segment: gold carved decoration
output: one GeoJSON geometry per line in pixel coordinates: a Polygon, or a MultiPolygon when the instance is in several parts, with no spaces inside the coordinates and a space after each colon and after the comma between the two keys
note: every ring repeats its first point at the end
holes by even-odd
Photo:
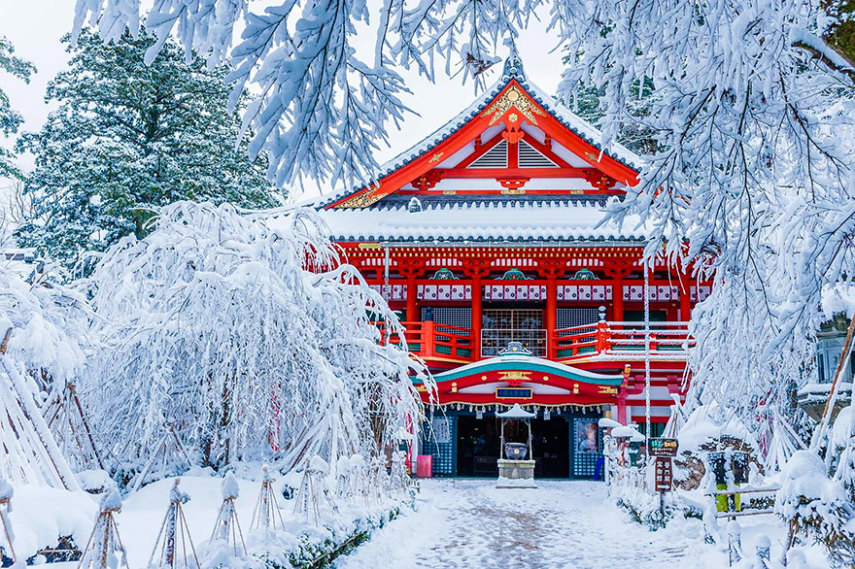
{"type": "Polygon", "coordinates": [[[523,382],[530,381],[530,376],[532,372],[526,371],[520,371],[514,370],[512,371],[504,371],[499,374],[498,380],[507,382],[511,387],[518,387],[523,382]]]}
{"type": "MultiPolygon", "coordinates": [[[[515,84],[508,89],[502,95],[483,112],[481,116],[487,116],[492,114],[490,125],[494,124],[513,107],[518,111],[529,121],[536,126],[537,122],[535,115],[546,116],[530,98],[521,91],[515,84]]],[[[517,122],[514,118],[510,122],[517,122]]]]}
{"type": "Polygon", "coordinates": [[[361,208],[365,208],[380,200],[384,196],[379,194],[380,184],[375,187],[360,193],[339,204],[336,208],[350,208],[354,209],[361,208]]]}
{"type": "Polygon", "coordinates": [[[433,163],[438,162],[440,161],[444,153],[443,151],[433,154],[433,155],[429,161],[429,163],[433,163]]]}

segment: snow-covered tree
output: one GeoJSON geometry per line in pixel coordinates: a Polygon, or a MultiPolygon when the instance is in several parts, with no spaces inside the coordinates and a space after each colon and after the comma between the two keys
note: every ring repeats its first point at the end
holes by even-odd
{"type": "Polygon", "coordinates": [[[852,167],[853,111],[852,67],[820,39],[831,20],[818,3],[802,1],[715,1],[702,4],[660,0],[594,3],[581,1],[563,2],[556,21],[585,64],[566,69],[561,90],[568,91],[589,84],[604,86],[604,136],[614,135],[622,125],[635,123],[655,133],[656,151],[647,157],[640,182],[612,212],[617,220],[631,212],[640,214],[653,231],[647,254],[667,254],[673,261],[690,264],[698,276],[715,279],[713,294],[697,311],[692,330],[699,343],[692,360],[694,399],[716,400],[739,413],[746,424],[755,423],[759,412],[787,403],[789,389],[810,374],[811,342],[820,317],[819,300],[824,284],[845,278],[845,267],[852,266],[851,234],[855,226],[852,167]],[[651,81],[643,116],[633,112],[639,81],[651,81]]]}
{"type": "Polygon", "coordinates": [[[78,485],[50,430],[41,415],[39,404],[43,391],[74,376],[82,371],[89,313],[85,299],[80,295],[49,282],[44,273],[35,273],[27,282],[0,260],[0,414],[4,419],[0,423],[0,475],[13,481],[77,489],[78,485]]]}
{"type": "Polygon", "coordinates": [[[395,331],[400,327],[384,301],[367,286],[354,268],[342,262],[312,211],[248,213],[230,206],[179,202],[159,210],[155,230],[141,241],[130,235],[108,251],[91,277],[93,304],[100,319],[99,332],[105,344],[80,395],[98,398],[99,404],[91,406],[94,428],[117,456],[146,458],[169,428],[174,428],[206,464],[219,466],[244,458],[273,455],[287,469],[316,454],[332,459],[356,453],[376,455],[409,418],[420,412],[417,395],[408,375],[415,365],[400,347],[380,343],[380,333],[371,320],[386,320],[395,331]]]}
{"type": "Polygon", "coordinates": [[[35,154],[35,168],[26,180],[25,193],[32,198],[34,218],[18,230],[19,241],[71,267],[88,251],[102,251],[130,232],[142,238],[146,231],[146,221],[153,215],[151,208],[183,199],[218,202],[229,201],[245,207],[264,207],[277,203],[265,178],[266,162],[263,156],[250,161],[247,156],[247,139],[240,135],[240,115],[227,110],[228,88],[222,81],[227,71],[223,66],[209,70],[201,58],[186,55],[171,41],[166,41],[157,60],[148,66],[144,62],[145,47],[155,39],[143,30],[136,39],[126,33],[105,45],[94,33],[84,30],[75,46],[67,48],[72,57],[68,68],[49,83],[46,100],[57,105],[40,132],[23,135],[20,147],[35,154]]]}
{"type": "MultiPolygon", "coordinates": [[[[35,68],[32,64],[19,58],[14,55],[14,48],[10,41],[4,37],[0,35],[0,78],[5,74],[28,82],[35,68]]],[[[7,94],[0,87],[0,135],[7,137],[14,136],[23,121],[23,117],[12,108],[7,94]]],[[[12,151],[4,146],[0,146],[0,179],[7,177],[21,178],[22,174],[18,167],[14,164],[14,155],[12,151]]]]}

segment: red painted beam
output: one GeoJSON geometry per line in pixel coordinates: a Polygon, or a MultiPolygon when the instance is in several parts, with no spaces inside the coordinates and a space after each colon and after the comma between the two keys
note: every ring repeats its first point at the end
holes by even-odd
{"type": "Polygon", "coordinates": [[[435,171],[440,178],[445,179],[455,179],[525,177],[526,178],[584,178],[584,168],[453,168],[451,169],[436,169],[435,171]]]}
{"type": "MultiPolygon", "coordinates": [[[[609,405],[616,404],[618,397],[607,395],[595,398],[576,395],[534,395],[529,399],[497,399],[494,394],[469,394],[452,393],[438,396],[440,405],[459,403],[465,405],[469,404],[478,405],[512,405],[516,403],[523,405],[539,404],[544,405],[562,405],[567,406],[578,405],[582,406],[599,405],[609,405]]],[[[420,391],[423,401],[429,402],[428,394],[420,391]]]]}

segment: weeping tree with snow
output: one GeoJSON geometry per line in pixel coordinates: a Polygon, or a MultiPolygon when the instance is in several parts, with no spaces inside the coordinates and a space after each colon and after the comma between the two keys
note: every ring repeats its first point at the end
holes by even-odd
{"type": "Polygon", "coordinates": [[[100,317],[97,332],[105,345],[80,391],[98,395],[103,403],[92,409],[94,428],[117,456],[127,457],[132,472],[149,457],[166,431],[172,428],[203,464],[220,467],[241,459],[272,458],[285,470],[317,454],[333,461],[357,453],[377,455],[421,408],[409,375],[420,371],[400,347],[382,343],[374,319],[383,320],[400,333],[400,326],[384,301],[367,286],[354,268],[342,262],[312,211],[242,212],[231,206],[180,202],[159,210],[155,231],[140,241],[131,235],[109,250],[91,277],[92,304],[100,317]]]}
{"type": "Polygon", "coordinates": [[[27,282],[4,262],[0,262],[0,414],[4,419],[0,424],[0,475],[15,483],[45,484],[66,489],[77,489],[78,485],[66,460],[41,414],[40,404],[47,391],[61,391],[67,381],[82,373],[84,366],[84,350],[88,347],[87,328],[91,312],[84,297],[80,294],[51,282],[46,272],[35,272],[27,282]]]}

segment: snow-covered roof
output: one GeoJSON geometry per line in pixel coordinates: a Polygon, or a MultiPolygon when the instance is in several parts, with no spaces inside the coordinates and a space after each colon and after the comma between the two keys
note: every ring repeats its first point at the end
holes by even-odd
{"type": "Polygon", "coordinates": [[[0,250],[0,261],[4,268],[13,272],[26,281],[30,280],[35,272],[40,272],[43,267],[43,263],[36,255],[35,249],[27,248],[5,248],[0,250]]]}
{"type": "MultiPolygon", "coordinates": [[[[563,125],[602,153],[613,158],[636,171],[640,171],[642,159],[630,150],[616,142],[611,141],[606,148],[602,143],[602,133],[595,127],[573,113],[545,91],[528,80],[518,59],[510,58],[505,62],[503,75],[478,98],[445,124],[413,146],[381,165],[375,179],[379,180],[415,160],[429,151],[486,109],[508,84],[511,80],[515,80],[525,89],[542,108],[551,114],[563,125]]],[[[365,184],[346,190],[342,190],[326,196],[315,202],[316,207],[326,207],[364,188],[365,184]]]]}
{"type": "Polygon", "coordinates": [[[612,428],[611,435],[614,438],[627,438],[634,442],[643,442],[645,439],[644,435],[635,429],[625,426],[620,426],[612,428]]]}
{"type": "Polygon", "coordinates": [[[527,419],[535,417],[537,415],[535,413],[529,412],[521,408],[519,404],[515,403],[511,408],[506,411],[502,412],[497,412],[496,416],[503,419],[527,419]]]}
{"type": "Polygon", "coordinates": [[[612,428],[612,429],[621,427],[625,426],[620,423],[614,420],[609,418],[603,417],[598,420],[598,426],[601,428],[612,428]]]}
{"type": "Polygon", "coordinates": [[[645,234],[637,219],[629,219],[620,227],[612,222],[604,222],[605,210],[600,202],[549,201],[523,201],[444,203],[423,205],[421,211],[412,212],[404,205],[394,208],[340,209],[320,210],[321,217],[328,225],[333,239],[337,241],[388,241],[392,242],[429,241],[507,241],[511,242],[526,241],[564,242],[583,241],[615,241],[636,242],[645,240],[645,234]]]}

